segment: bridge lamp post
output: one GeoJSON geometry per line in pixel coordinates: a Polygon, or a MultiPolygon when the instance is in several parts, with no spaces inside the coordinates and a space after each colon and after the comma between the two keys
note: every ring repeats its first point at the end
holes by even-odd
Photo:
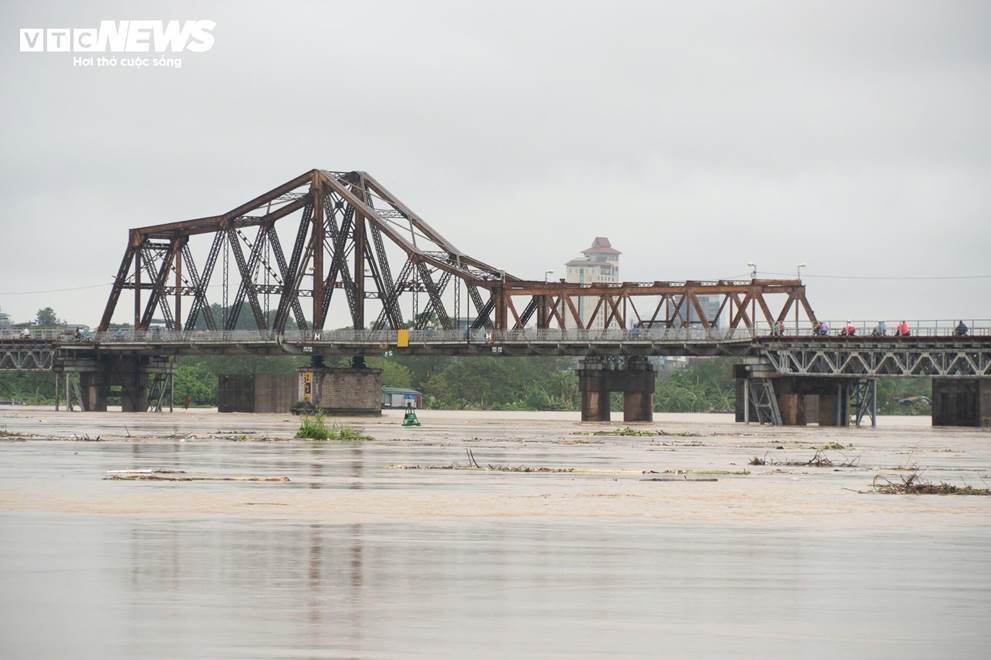
{"type": "MultiPolygon", "coordinates": [[[[795,330],[797,336],[799,327],[799,311],[797,301],[793,304],[795,304],[795,330]]],[[[802,269],[808,265],[805,263],[801,263],[797,265],[797,277],[801,286],[801,273],[802,269]]]]}
{"type": "MultiPolygon", "coordinates": [[[[751,326],[752,336],[756,336],[757,328],[757,323],[755,305],[755,301],[752,302],[751,321],[751,326]]],[[[752,281],[757,279],[757,265],[752,262],[748,262],[746,265],[752,269],[751,273],[752,281]]]]}

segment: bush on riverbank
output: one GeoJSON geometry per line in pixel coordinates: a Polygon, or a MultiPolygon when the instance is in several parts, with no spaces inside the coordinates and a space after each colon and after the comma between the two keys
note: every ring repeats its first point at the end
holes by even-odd
{"type": "Polygon", "coordinates": [[[304,417],[301,425],[295,436],[297,438],[318,440],[351,441],[362,441],[371,439],[370,437],[359,432],[348,425],[333,424],[327,427],[322,414],[304,417]]]}

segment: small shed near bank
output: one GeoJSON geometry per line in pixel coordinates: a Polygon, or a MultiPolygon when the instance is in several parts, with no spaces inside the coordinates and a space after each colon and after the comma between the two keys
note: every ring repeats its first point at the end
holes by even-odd
{"type": "Polygon", "coordinates": [[[398,408],[403,409],[410,403],[414,409],[420,409],[422,402],[422,394],[415,390],[407,388],[385,387],[381,387],[381,400],[383,408],[398,408]]]}

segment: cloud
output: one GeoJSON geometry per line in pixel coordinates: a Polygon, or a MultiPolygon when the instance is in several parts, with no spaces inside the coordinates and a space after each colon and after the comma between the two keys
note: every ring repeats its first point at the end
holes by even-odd
{"type": "MultiPolygon", "coordinates": [[[[768,271],[790,272],[799,261],[820,274],[946,275],[984,273],[991,239],[991,128],[991,14],[986,3],[503,3],[473,7],[458,3],[184,3],[4,4],[5,25],[88,25],[107,17],[204,17],[217,21],[215,49],[187,57],[181,70],[80,70],[58,55],[0,53],[6,101],[0,111],[7,132],[0,162],[0,191],[5,201],[1,254],[4,292],[106,282],[117,268],[127,228],[222,211],[311,167],[369,170],[463,249],[525,276],[540,278],[546,268],[559,268],[598,234],[607,234],[624,253],[620,273],[628,280],[738,275],[752,259],[768,271]]],[[[820,312],[840,316],[986,316],[986,281],[908,285],[888,280],[844,285],[810,279],[810,295],[820,312]]],[[[106,295],[98,289],[48,297],[0,296],[0,307],[23,319],[47,303],[74,320],[95,323],[106,295]]]]}

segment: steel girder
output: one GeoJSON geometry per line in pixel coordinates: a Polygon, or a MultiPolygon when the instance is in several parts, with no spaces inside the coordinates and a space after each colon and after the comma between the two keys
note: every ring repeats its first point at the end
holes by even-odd
{"type": "Polygon", "coordinates": [[[17,343],[0,345],[0,370],[33,371],[47,371],[53,368],[55,360],[56,349],[50,344],[30,344],[17,343]]]}
{"type": "Polygon", "coordinates": [[[818,342],[810,339],[801,341],[762,343],[760,352],[777,373],[789,375],[841,376],[871,378],[884,376],[909,377],[991,377],[991,345],[987,342],[980,343],[963,340],[946,342],[878,342],[870,344],[851,344],[840,342],[818,342]]]}

